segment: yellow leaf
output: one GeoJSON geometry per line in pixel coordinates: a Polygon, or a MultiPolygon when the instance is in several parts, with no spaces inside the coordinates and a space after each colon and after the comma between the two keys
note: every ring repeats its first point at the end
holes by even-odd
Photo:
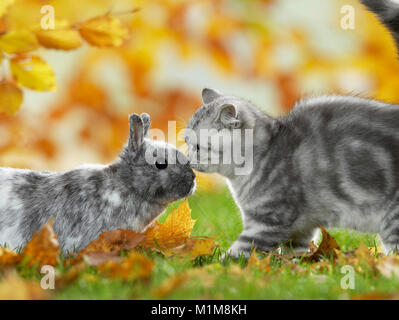
{"type": "Polygon", "coordinates": [[[185,245],[177,248],[172,249],[168,249],[163,252],[166,257],[177,256],[183,258],[188,257],[194,259],[200,256],[212,254],[215,246],[215,237],[206,239],[193,238],[189,238],[185,240],[185,245]]]}
{"type": "Polygon", "coordinates": [[[141,244],[147,248],[156,248],[159,246],[162,250],[175,248],[185,244],[187,237],[188,239],[195,222],[191,217],[191,210],[187,199],[179,205],[178,208],[173,210],[164,223],[161,224],[157,223],[145,232],[146,237],[141,244]]]}
{"type": "Polygon", "coordinates": [[[0,37],[0,49],[10,54],[29,52],[35,50],[38,46],[38,42],[36,37],[34,33],[30,31],[26,30],[15,30],[7,33],[0,37]]]}
{"type": "Polygon", "coordinates": [[[52,226],[52,220],[42,227],[40,231],[34,234],[32,238],[25,247],[22,253],[22,257],[26,260],[28,266],[39,265],[51,265],[56,266],[58,263],[60,252],[58,237],[54,232],[52,226]]]}
{"type": "Polygon", "coordinates": [[[12,74],[20,85],[36,91],[53,91],[57,89],[57,87],[54,73],[51,67],[43,60],[37,56],[18,56],[11,59],[10,64],[12,74]]]}
{"type": "Polygon", "coordinates": [[[2,17],[6,12],[10,5],[11,6],[14,2],[16,0],[1,0],[0,3],[0,17],[2,17]]]}
{"type": "Polygon", "coordinates": [[[249,259],[248,260],[247,268],[255,267],[263,271],[264,271],[268,272],[272,270],[271,267],[271,255],[270,255],[265,258],[260,260],[256,251],[257,250],[253,250],[249,259]]]}
{"type": "Polygon", "coordinates": [[[107,15],[106,16],[96,17],[89,20],[85,22],[79,27],[79,31],[82,37],[90,44],[94,46],[103,47],[113,47],[120,46],[127,35],[127,29],[123,27],[118,19],[107,15]]]}
{"type": "Polygon", "coordinates": [[[23,94],[21,89],[17,86],[10,82],[4,81],[0,83],[0,112],[6,113],[10,115],[14,114],[19,110],[22,103],[23,98],[23,94]]]}
{"type": "Polygon", "coordinates": [[[36,32],[36,35],[40,43],[43,47],[53,49],[67,50],[71,50],[81,47],[82,43],[79,33],[75,30],[70,28],[71,29],[49,30],[41,30],[36,32]]]}
{"type": "Polygon", "coordinates": [[[47,299],[49,298],[49,294],[48,290],[43,290],[38,282],[34,282],[25,280],[18,276],[16,272],[12,270],[12,272],[7,273],[0,283],[0,300],[32,300],[47,299]]]}

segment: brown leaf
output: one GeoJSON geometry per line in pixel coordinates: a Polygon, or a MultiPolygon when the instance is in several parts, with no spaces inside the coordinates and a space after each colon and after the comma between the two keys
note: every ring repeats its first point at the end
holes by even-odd
{"type": "Polygon", "coordinates": [[[319,246],[317,248],[313,242],[309,243],[310,252],[306,254],[303,258],[303,261],[318,261],[324,256],[332,255],[335,259],[336,255],[336,250],[340,250],[340,248],[338,244],[334,238],[326,231],[324,227],[320,226],[320,227],[322,234],[322,240],[319,246]]]}
{"type": "Polygon", "coordinates": [[[44,225],[40,231],[35,233],[24,249],[22,253],[22,258],[27,261],[27,266],[40,265],[52,265],[54,266],[58,264],[60,252],[58,237],[54,232],[52,226],[54,222],[50,221],[44,225]]]}
{"type": "Polygon", "coordinates": [[[112,278],[118,278],[128,281],[126,280],[146,279],[151,275],[153,268],[154,263],[152,261],[142,254],[137,252],[131,252],[127,258],[123,258],[122,262],[108,261],[98,267],[99,272],[105,276],[112,278]]]}
{"type": "Polygon", "coordinates": [[[82,250],[80,254],[86,254],[90,252],[105,252],[109,253],[112,252],[116,254],[114,255],[119,255],[122,250],[130,250],[135,248],[145,237],[143,234],[135,232],[131,230],[127,229],[118,229],[109,231],[100,234],[99,238],[91,242],[86,248],[82,250]]]}

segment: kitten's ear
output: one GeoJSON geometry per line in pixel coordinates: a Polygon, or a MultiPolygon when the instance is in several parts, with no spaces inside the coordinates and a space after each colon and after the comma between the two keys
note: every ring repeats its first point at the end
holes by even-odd
{"type": "Polygon", "coordinates": [[[222,93],[214,89],[208,88],[204,88],[202,91],[202,98],[204,103],[207,104],[213,101],[217,98],[221,96],[222,94],[222,93]]]}
{"type": "Polygon", "coordinates": [[[128,145],[129,149],[133,152],[135,152],[139,151],[143,143],[144,135],[144,123],[142,118],[137,114],[133,114],[129,117],[129,121],[130,131],[128,145]]]}
{"type": "Polygon", "coordinates": [[[151,123],[151,121],[150,117],[147,113],[143,113],[142,112],[141,117],[143,121],[144,137],[148,137],[150,127],[151,123]]]}
{"type": "Polygon", "coordinates": [[[234,105],[230,104],[226,104],[221,106],[217,116],[216,121],[220,121],[226,128],[232,128],[230,129],[239,128],[241,125],[241,121],[240,121],[237,109],[234,105]]]}

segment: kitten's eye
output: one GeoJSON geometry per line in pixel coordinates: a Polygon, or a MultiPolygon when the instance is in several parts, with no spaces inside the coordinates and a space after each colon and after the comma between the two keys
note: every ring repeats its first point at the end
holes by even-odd
{"type": "Polygon", "coordinates": [[[157,168],[157,169],[162,170],[167,168],[168,167],[168,163],[166,159],[165,160],[163,163],[158,163],[160,162],[156,161],[155,164],[157,168]]]}
{"type": "Polygon", "coordinates": [[[199,152],[200,151],[200,147],[198,143],[196,146],[196,151],[199,152]]]}

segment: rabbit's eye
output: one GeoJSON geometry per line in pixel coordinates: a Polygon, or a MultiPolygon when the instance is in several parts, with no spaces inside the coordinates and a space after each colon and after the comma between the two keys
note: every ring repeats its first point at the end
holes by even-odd
{"type": "Polygon", "coordinates": [[[160,170],[166,169],[168,167],[168,163],[166,159],[165,160],[163,163],[159,163],[157,160],[155,163],[156,167],[160,170]]]}

